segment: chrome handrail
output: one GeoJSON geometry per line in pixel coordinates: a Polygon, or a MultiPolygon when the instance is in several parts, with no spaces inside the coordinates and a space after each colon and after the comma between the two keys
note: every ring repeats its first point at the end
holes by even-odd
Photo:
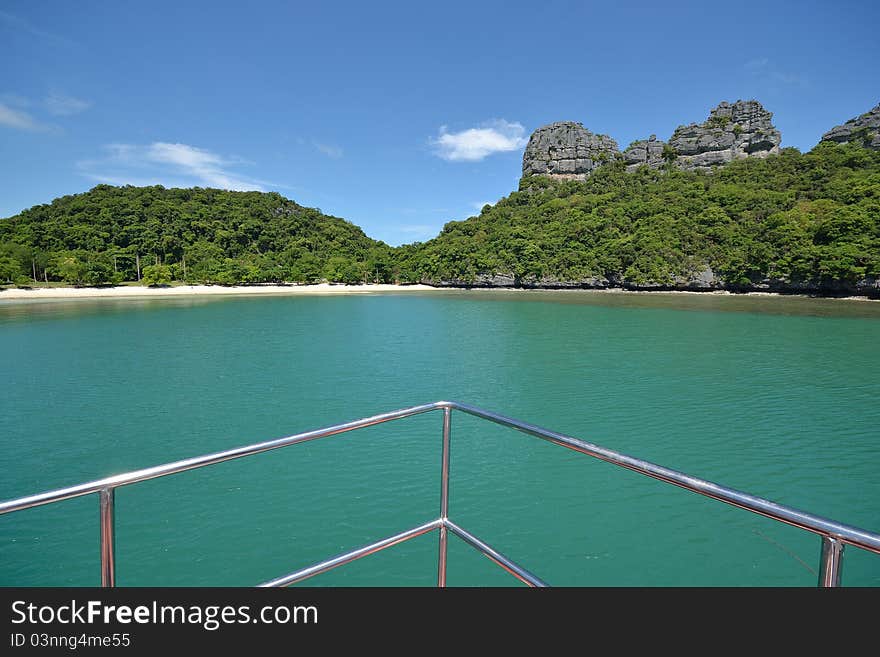
{"type": "Polygon", "coordinates": [[[287,586],[434,530],[439,531],[438,586],[445,587],[448,532],[453,533],[521,581],[531,586],[546,586],[545,582],[450,520],[448,515],[451,427],[452,410],[456,410],[527,434],[725,503],[822,536],[818,586],[832,587],[841,585],[841,567],[845,545],[851,545],[880,555],[880,534],[811,514],[639,459],[563,434],[470,405],[453,401],[437,401],[272,440],[143,469],[0,503],[0,515],[95,493],[99,494],[101,586],[115,587],[115,488],[177,473],[437,410],[443,410],[439,517],[426,523],[264,583],[259,586],[287,586]]]}

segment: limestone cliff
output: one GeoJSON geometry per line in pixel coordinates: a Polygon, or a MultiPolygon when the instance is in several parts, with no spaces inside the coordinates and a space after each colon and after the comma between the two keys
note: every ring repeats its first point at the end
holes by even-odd
{"type": "MultiPolygon", "coordinates": [[[[523,175],[543,175],[556,178],[585,180],[595,169],[622,158],[629,172],[643,165],[657,169],[667,161],[685,170],[708,169],[740,158],[753,157],[765,157],[779,152],[781,135],[772,123],[772,113],[768,111],[756,100],[739,100],[734,103],[723,102],[713,109],[706,121],[677,127],[668,144],[652,135],[649,139],[633,142],[623,153],[619,152],[617,144],[611,137],[591,132],[580,123],[567,121],[554,123],[539,128],[532,134],[524,153],[522,169],[523,175]]],[[[878,114],[868,122],[880,118],[878,114]]]]}
{"type": "Polygon", "coordinates": [[[782,135],[771,123],[772,115],[756,100],[738,101],[732,104],[723,102],[711,111],[708,119],[700,124],[694,123],[676,128],[668,144],[676,153],[675,165],[683,169],[704,169],[745,157],[763,157],[778,153],[782,135]]]}
{"type": "Polygon", "coordinates": [[[880,103],[872,109],[861,115],[833,128],[822,136],[821,141],[827,141],[841,143],[848,143],[853,142],[875,150],[880,150],[880,103]]]}
{"type": "Polygon", "coordinates": [[[640,166],[645,165],[651,168],[658,168],[665,162],[667,158],[674,156],[665,142],[656,139],[656,135],[651,135],[649,139],[635,141],[624,151],[622,156],[625,163],[627,171],[633,171],[640,166]]]}
{"type": "Polygon", "coordinates": [[[595,134],[584,128],[581,123],[567,121],[554,123],[540,128],[532,134],[524,152],[522,170],[523,176],[534,175],[545,175],[556,178],[585,180],[597,167],[620,157],[617,143],[607,135],[595,134]]]}

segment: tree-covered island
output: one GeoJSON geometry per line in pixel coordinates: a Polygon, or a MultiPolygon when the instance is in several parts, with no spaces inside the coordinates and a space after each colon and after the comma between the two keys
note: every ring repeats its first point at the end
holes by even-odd
{"type": "Polygon", "coordinates": [[[606,135],[574,134],[569,161],[558,130],[577,131],[579,124],[554,124],[535,132],[526,153],[519,189],[467,220],[447,222],[440,234],[427,242],[394,247],[372,239],[352,223],[300,205],[275,193],[99,185],[85,193],[62,197],[0,221],[0,284],[32,285],[60,282],[75,285],[99,285],[133,281],[156,285],[178,281],[203,284],[316,283],[425,283],[448,286],[765,290],[880,296],[880,140],[872,123],[880,108],[834,129],[810,152],[778,147],[778,135],[750,101],[719,105],[704,124],[679,127],[668,145],[653,139],[635,142],[621,154],[606,135]],[[740,103],[752,121],[735,121],[740,103]],[[761,157],[749,157],[752,148],[766,148],[761,157]],[[552,154],[542,161],[536,151],[552,154]]]}

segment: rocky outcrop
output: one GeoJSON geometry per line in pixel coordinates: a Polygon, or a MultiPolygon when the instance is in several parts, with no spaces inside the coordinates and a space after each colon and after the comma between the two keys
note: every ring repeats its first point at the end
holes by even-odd
{"type": "Polygon", "coordinates": [[[457,288],[461,287],[496,288],[510,288],[517,287],[517,281],[513,274],[508,273],[490,274],[481,273],[475,275],[472,280],[467,280],[455,278],[437,280],[426,277],[421,279],[418,283],[440,287],[450,287],[457,288]]]}
{"type": "Polygon", "coordinates": [[[793,281],[771,278],[756,279],[749,282],[728,283],[708,265],[695,265],[691,273],[672,277],[668,280],[633,281],[618,273],[611,273],[578,279],[561,279],[551,276],[529,276],[520,278],[510,274],[478,274],[471,280],[449,279],[436,280],[425,278],[420,283],[438,287],[496,289],[500,288],[547,289],[620,289],[634,291],[687,291],[744,293],[749,292],[769,292],[781,294],[795,294],[825,296],[863,296],[874,299],[880,299],[880,277],[867,277],[858,281],[820,280],[793,281]]]}
{"type": "Polygon", "coordinates": [[[694,123],[677,128],[670,139],[669,144],[676,154],[675,164],[682,169],[706,169],[745,157],[763,157],[778,153],[781,136],[771,122],[772,113],[764,109],[760,103],[754,100],[745,101],[739,100],[732,104],[723,102],[711,111],[709,118],[701,124],[694,123]]]}
{"type": "MultiPolygon", "coordinates": [[[[523,176],[543,175],[555,178],[584,180],[599,167],[622,158],[629,172],[643,165],[659,169],[667,160],[685,170],[706,169],[745,157],[763,157],[778,153],[781,140],[780,132],[772,125],[772,115],[756,100],[739,100],[734,103],[723,102],[713,109],[705,122],[678,127],[667,144],[653,135],[648,139],[634,142],[621,154],[615,141],[611,137],[591,132],[580,123],[565,121],[541,127],[532,134],[524,152],[522,170],[523,176]]],[[[880,104],[874,110],[832,131],[838,141],[867,131],[873,143],[880,147],[880,104]]]]}
{"type": "Polygon", "coordinates": [[[544,175],[555,178],[584,180],[597,168],[620,157],[617,143],[607,135],[595,134],[583,127],[582,123],[568,122],[554,123],[540,128],[532,134],[524,152],[522,170],[523,176],[534,175],[544,175]]]}
{"type": "Polygon", "coordinates": [[[611,286],[610,281],[603,276],[594,276],[581,279],[560,279],[556,277],[544,275],[540,277],[531,276],[527,276],[517,280],[517,287],[532,289],[604,289],[611,286]]]}
{"type": "Polygon", "coordinates": [[[667,149],[667,156],[669,155],[668,146],[665,142],[656,139],[656,135],[652,135],[646,140],[639,140],[632,143],[622,154],[623,159],[626,165],[626,170],[631,172],[640,166],[646,165],[650,168],[659,168],[665,162],[664,155],[664,149],[667,149]]]}
{"type": "Polygon", "coordinates": [[[679,276],[675,277],[675,286],[682,289],[701,290],[707,290],[720,289],[724,287],[724,282],[713,270],[710,265],[705,265],[701,268],[697,268],[689,276],[679,276]]]}
{"type": "Polygon", "coordinates": [[[876,150],[880,150],[880,104],[869,111],[840,125],[833,128],[822,136],[821,141],[825,141],[841,143],[857,143],[862,146],[876,150]]]}

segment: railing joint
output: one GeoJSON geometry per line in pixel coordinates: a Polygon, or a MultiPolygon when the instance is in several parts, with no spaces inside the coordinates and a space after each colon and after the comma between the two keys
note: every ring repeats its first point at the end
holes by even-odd
{"type": "MultiPolygon", "coordinates": [[[[440,511],[436,520],[380,542],[384,546],[439,528],[438,585],[445,587],[448,532],[454,533],[515,574],[517,566],[449,520],[451,416],[454,410],[500,425],[701,495],[822,536],[819,586],[840,586],[841,568],[845,545],[850,545],[880,555],[880,534],[817,516],[621,453],[560,433],[457,401],[441,400],[263,442],[125,473],[64,488],[0,502],[0,515],[96,493],[99,497],[101,584],[108,587],[115,586],[115,492],[116,488],[343,433],[438,410],[443,410],[440,511]]],[[[362,555],[370,552],[378,543],[355,552],[362,555]]],[[[349,558],[356,553],[349,553],[336,559],[349,558]]]]}

